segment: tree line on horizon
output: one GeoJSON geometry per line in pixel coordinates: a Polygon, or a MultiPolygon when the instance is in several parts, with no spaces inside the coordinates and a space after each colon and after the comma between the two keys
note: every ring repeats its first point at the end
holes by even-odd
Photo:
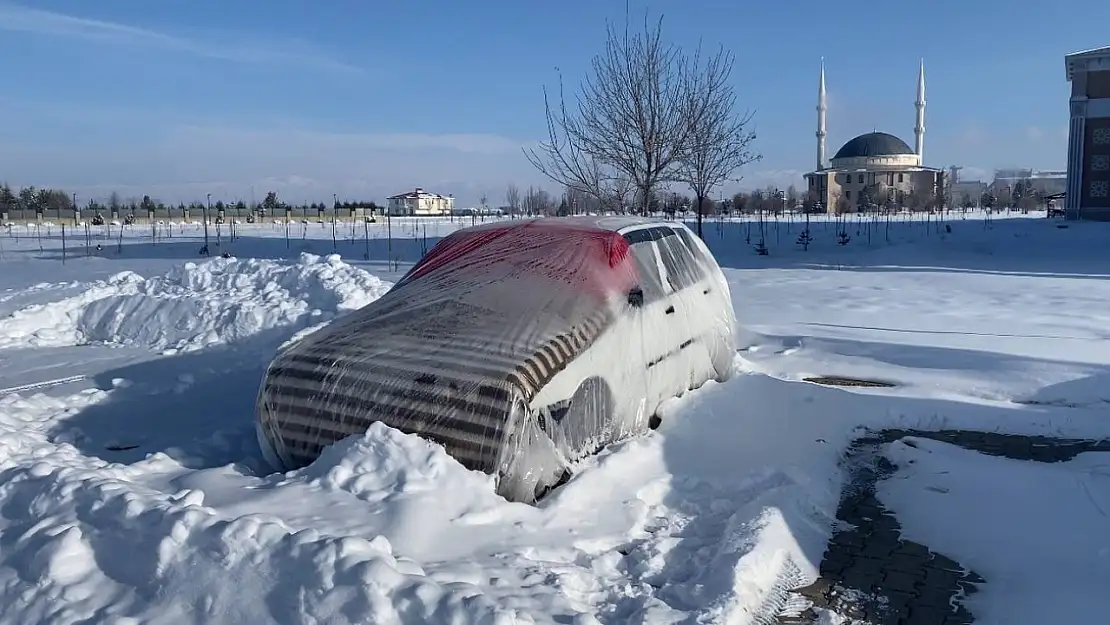
{"type": "MultiPolygon", "coordinates": [[[[765,188],[738,192],[726,197],[702,198],[700,211],[696,211],[698,197],[669,188],[653,189],[644,207],[607,204],[591,194],[575,186],[566,186],[558,195],[536,185],[522,189],[513,183],[507,186],[503,204],[495,207],[510,215],[529,216],[560,216],[607,212],[663,214],[736,215],[798,211],[814,213],[834,212],[843,213],[909,209],[913,211],[961,208],[1009,209],[1034,210],[1043,202],[1038,192],[1018,182],[1009,194],[997,194],[989,188],[978,198],[964,194],[958,198],[943,194],[908,193],[898,197],[877,185],[865,189],[851,202],[837,196],[832,207],[821,206],[813,195],[790,185],[784,191],[771,184],[765,188]]],[[[273,191],[269,191],[259,203],[213,201],[210,209],[241,216],[255,213],[277,215],[289,208],[306,215],[314,211],[322,214],[330,209],[339,210],[361,209],[380,215],[385,208],[374,201],[350,201],[286,203],[273,191]]],[[[65,190],[27,187],[15,191],[5,183],[0,185],[0,213],[40,213],[47,216],[71,213],[75,196],[65,190]]],[[[92,213],[144,216],[152,211],[163,214],[179,211],[184,215],[201,213],[207,206],[206,202],[164,203],[145,195],[141,198],[122,198],[114,191],[105,202],[90,200],[79,210],[92,213]]],[[[479,203],[483,209],[490,209],[488,195],[483,195],[479,203]]]]}
{"type": "MultiPolygon", "coordinates": [[[[76,194],[61,189],[39,188],[30,185],[14,191],[7,182],[0,185],[0,213],[11,213],[17,211],[47,215],[69,213],[74,210],[76,194]]],[[[178,211],[193,213],[202,211],[209,207],[206,201],[166,203],[148,196],[125,198],[113,191],[105,202],[90,198],[84,205],[77,203],[78,210],[96,213],[143,216],[153,211],[158,213],[178,211]]],[[[243,213],[264,212],[273,214],[291,208],[307,211],[324,211],[330,209],[363,209],[377,212],[382,210],[382,206],[371,200],[337,200],[332,203],[318,202],[291,204],[281,201],[275,191],[269,191],[261,202],[248,203],[241,200],[233,202],[216,201],[211,204],[211,210],[243,213]]]]}
{"type": "Polygon", "coordinates": [[[822,205],[815,194],[791,185],[784,190],[770,184],[764,188],[737,192],[729,196],[702,199],[700,212],[694,208],[699,204],[696,197],[670,188],[653,190],[644,207],[612,205],[607,206],[596,197],[573,186],[566,186],[560,196],[534,186],[523,190],[515,184],[507,185],[504,208],[511,214],[559,216],[606,212],[624,213],[673,214],[698,212],[701,216],[722,215],[778,214],[789,211],[816,213],[884,212],[906,210],[917,212],[973,208],[1034,210],[1044,201],[1038,192],[1020,182],[1007,194],[997,194],[990,188],[978,197],[971,197],[968,193],[954,198],[944,186],[936,192],[914,192],[897,194],[880,184],[867,187],[851,201],[834,194],[832,207],[822,205]]]}

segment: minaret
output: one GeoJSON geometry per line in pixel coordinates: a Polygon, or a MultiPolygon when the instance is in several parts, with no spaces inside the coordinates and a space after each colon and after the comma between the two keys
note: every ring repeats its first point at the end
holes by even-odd
{"type": "Polygon", "coordinates": [[[915,152],[919,159],[923,159],[923,147],[925,128],[925,83],[923,59],[922,58],[919,70],[916,104],[915,152]]]}
{"type": "Polygon", "coordinates": [[[826,114],[827,108],[825,78],[824,66],[822,57],[820,69],[817,114],[817,129],[816,133],[817,141],[817,170],[822,170],[825,166],[826,142],[826,114]]]}

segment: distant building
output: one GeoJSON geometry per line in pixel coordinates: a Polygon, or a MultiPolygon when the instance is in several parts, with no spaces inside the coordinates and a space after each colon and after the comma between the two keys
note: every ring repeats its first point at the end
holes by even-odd
{"type": "Polygon", "coordinates": [[[827,212],[840,212],[866,209],[873,205],[885,205],[890,199],[903,206],[915,193],[921,198],[933,198],[945,178],[942,170],[923,166],[924,117],[925,109],[925,79],[923,65],[919,69],[916,103],[915,146],[912,150],[903,140],[891,134],[880,132],[873,132],[860,135],[845,143],[827,165],[825,156],[826,140],[826,94],[824,66],[821,67],[818,96],[817,145],[817,169],[805,175],[809,195],[821,202],[827,212]]]}
{"type": "Polygon", "coordinates": [[[969,181],[960,180],[949,185],[949,193],[953,208],[962,208],[966,206],[976,207],[980,206],[982,197],[988,188],[988,184],[982,181],[977,180],[969,181]]]}
{"type": "Polygon", "coordinates": [[[950,208],[979,207],[984,193],[988,188],[987,183],[977,180],[964,180],[960,172],[965,168],[962,166],[950,166],[947,183],[948,204],[950,208]]]}
{"type": "Polygon", "coordinates": [[[990,186],[991,190],[997,195],[1008,193],[1012,194],[1015,189],[1021,188],[1025,194],[1033,193],[1041,197],[1058,194],[1065,191],[1067,184],[1067,171],[1023,169],[1000,169],[995,172],[994,178],[990,186]]]}
{"type": "Polygon", "coordinates": [[[1064,204],[1065,216],[1069,219],[1110,220],[1110,46],[1101,48],[1065,55],[1066,78],[1071,84],[1069,136],[1067,158],[1066,193],[1064,204]]]}
{"type": "Polygon", "coordinates": [[[450,195],[442,195],[425,191],[418,187],[412,191],[392,196],[387,199],[388,203],[387,208],[388,214],[392,216],[447,216],[452,214],[454,207],[454,197],[450,195]]]}

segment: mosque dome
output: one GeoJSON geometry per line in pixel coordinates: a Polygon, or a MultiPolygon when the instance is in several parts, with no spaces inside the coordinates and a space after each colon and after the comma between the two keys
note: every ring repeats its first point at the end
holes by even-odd
{"type": "Polygon", "coordinates": [[[856,137],[845,143],[832,159],[863,158],[902,155],[914,155],[915,153],[904,141],[893,135],[881,132],[871,132],[856,137]]]}

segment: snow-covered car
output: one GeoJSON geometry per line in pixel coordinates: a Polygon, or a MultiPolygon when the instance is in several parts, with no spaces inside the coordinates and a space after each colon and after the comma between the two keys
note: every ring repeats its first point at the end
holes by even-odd
{"type": "Polygon", "coordinates": [[[256,418],[258,438],[267,462],[286,471],[310,464],[326,446],[348,436],[365,433],[373,421],[438,442],[465,467],[497,476],[498,492],[509,500],[532,502],[567,477],[579,461],[612,443],[646,431],[657,424],[656,411],[663,402],[713,379],[723,381],[733,373],[736,325],[728,284],[707,246],[682,223],[623,217],[576,217],[502,221],[459,230],[441,240],[385,296],[284,348],[270,364],[259,393],[256,418]]]}

